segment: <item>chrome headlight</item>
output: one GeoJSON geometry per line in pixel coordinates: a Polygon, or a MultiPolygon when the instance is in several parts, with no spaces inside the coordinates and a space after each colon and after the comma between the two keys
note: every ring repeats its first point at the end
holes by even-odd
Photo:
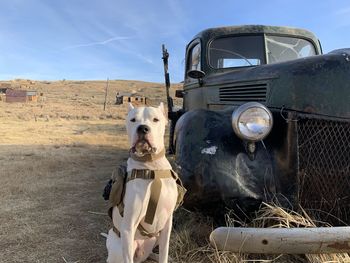
{"type": "Polygon", "coordinates": [[[268,135],[271,130],[273,124],[273,120],[272,115],[268,108],[263,105],[259,103],[254,102],[250,102],[242,105],[237,108],[232,114],[232,125],[233,129],[237,136],[244,140],[253,141],[259,141],[263,139],[268,135]]]}

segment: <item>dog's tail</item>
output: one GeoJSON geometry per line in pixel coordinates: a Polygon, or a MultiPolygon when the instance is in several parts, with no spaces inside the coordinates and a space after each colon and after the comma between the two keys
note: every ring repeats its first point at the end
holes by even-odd
{"type": "Polygon", "coordinates": [[[100,235],[106,238],[108,237],[108,234],[104,233],[101,232],[100,235]]]}

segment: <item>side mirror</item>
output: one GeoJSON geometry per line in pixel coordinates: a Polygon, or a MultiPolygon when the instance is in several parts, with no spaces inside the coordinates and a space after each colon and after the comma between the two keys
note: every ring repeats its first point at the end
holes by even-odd
{"type": "Polygon", "coordinates": [[[179,98],[183,98],[184,96],[184,91],[182,90],[176,90],[175,93],[175,97],[179,98]]]}
{"type": "Polygon", "coordinates": [[[191,70],[187,72],[187,76],[189,76],[191,78],[197,79],[200,86],[204,85],[203,84],[203,79],[201,79],[205,76],[205,72],[204,72],[200,70],[191,70]]]}
{"type": "Polygon", "coordinates": [[[200,70],[191,70],[187,72],[187,75],[191,78],[198,79],[198,80],[202,79],[205,75],[205,72],[204,72],[200,70]]]}

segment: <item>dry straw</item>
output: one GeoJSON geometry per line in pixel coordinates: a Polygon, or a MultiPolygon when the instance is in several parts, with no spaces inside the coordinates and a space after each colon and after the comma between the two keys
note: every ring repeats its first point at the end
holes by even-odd
{"type": "MultiPolygon", "coordinates": [[[[213,228],[213,222],[210,218],[182,209],[180,209],[175,216],[174,223],[174,229],[170,246],[172,262],[183,263],[230,263],[253,262],[275,262],[298,263],[329,263],[333,262],[346,263],[350,263],[350,257],[348,253],[336,254],[318,254],[296,255],[245,255],[224,251],[220,251],[210,246],[208,238],[213,228]]],[[[284,209],[276,205],[272,205],[263,203],[260,210],[257,212],[254,220],[248,224],[237,221],[231,210],[226,217],[227,226],[241,225],[245,226],[261,228],[265,227],[282,228],[307,227],[326,226],[330,226],[325,223],[313,221],[309,215],[301,208],[299,213],[284,209]]]]}

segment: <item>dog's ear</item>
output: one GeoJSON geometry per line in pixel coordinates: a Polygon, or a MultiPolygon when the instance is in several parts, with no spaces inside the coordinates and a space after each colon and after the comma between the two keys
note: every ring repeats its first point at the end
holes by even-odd
{"type": "Polygon", "coordinates": [[[166,115],[165,108],[163,103],[162,101],[158,107],[158,109],[160,109],[164,116],[167,118],[167,113],[166,115]]]}
{"type": "Polygon", "coordinates": [[[128,112],[134,109],[134,105],[133,107],[132,103],[128,103],[128,112]]]}

